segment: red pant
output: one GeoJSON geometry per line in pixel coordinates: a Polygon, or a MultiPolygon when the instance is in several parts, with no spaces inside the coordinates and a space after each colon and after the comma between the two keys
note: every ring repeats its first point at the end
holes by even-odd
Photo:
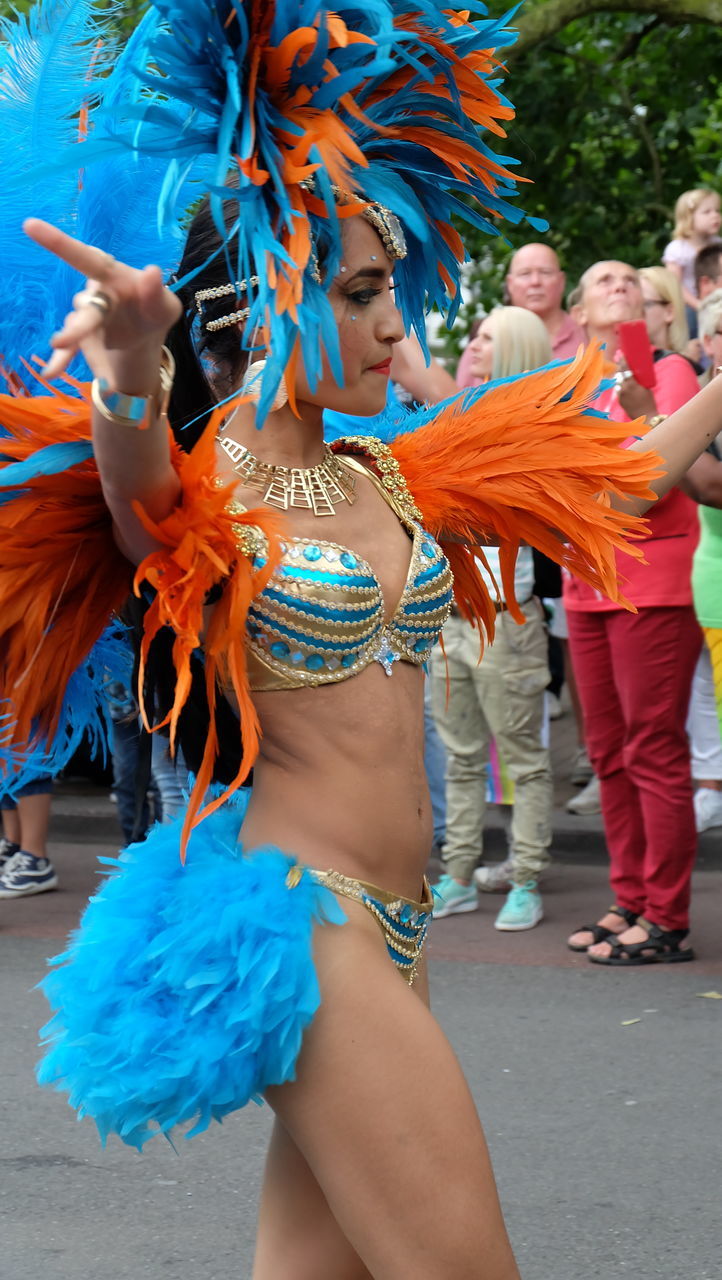
{"type": "Polygon", "coordinates": [[[701,634],[692,606],[672,607],[642,607],[636,615],[620,610],[605,612],[568,612],[569,642],[584,715],[587,751],[600,782],[602,810],[610,859],[610,879],[616,902],[666,929],[687,929],[691,874],[697,850],[688,742],[685,727],[692,677],[701,645],[701,634]]]}

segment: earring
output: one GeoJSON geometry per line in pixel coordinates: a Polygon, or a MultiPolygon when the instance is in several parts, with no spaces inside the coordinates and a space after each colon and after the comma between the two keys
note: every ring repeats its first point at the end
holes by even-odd
{"type": "MultiPolygon", "coordinates": [[[[254,403],[258,403],[261,393],[261,385],[267,362],[265,358],[251,363],[246,370],[241,386],[242,394],[248,396],[254,403]]],[[[288,402],[288,394],[284,378],[282,377],[270,407],[271,412],[279,410],[288,402]]]]}

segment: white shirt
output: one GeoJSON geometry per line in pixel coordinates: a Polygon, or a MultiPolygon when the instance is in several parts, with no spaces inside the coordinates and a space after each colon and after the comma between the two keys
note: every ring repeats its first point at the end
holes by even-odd
{"type": "MultiPolygon", "coordinates": [[[[531,547],[524,546],[519,548],[515,569],[514,583],[516,596],[518,603],[523,604],[533,595],[534,575],[533,556],[531,547]]],[[[484,548],[484,553],[497,584],[501,600],[504,601],[504,594],[501,578],[499,548],[493,546],[484,548]]],[[[482,562],[477,557],[477,563],[493,599],[497,598],[496,589],[482,562]]]]}

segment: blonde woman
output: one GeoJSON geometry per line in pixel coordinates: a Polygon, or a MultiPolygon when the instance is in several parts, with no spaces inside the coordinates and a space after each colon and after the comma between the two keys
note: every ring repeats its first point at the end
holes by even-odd
{"type": "Polygon", "coordinates": [[[657,265],[640,269],[639,276],[644,303],[645,320],[651,344],[656,348],[669,352],[673,351],[684,355],[688,355],[689,333],[681,284],[678,276],[667,267],[657,265]]]}
{"type": "MultiPolygon", "coordinates": [[[[447,751],[446,834],[443,850],[444,873],[436,887],[438,898],[433,912],[437,918],[479,909],[477,890],[508,889],[508,895],[495,920],[495,927],[505,932],[532,929],[544,916],[538,882],[548,863],[551,838],[552,779],[548,748],[542,745],[545,690],[549,682],[548,645],[540,602],[534,595],[534,569],[531,547],[521,548],[515,570],[515,593],[527,621],[519,628],[507,613],[501,584],[498,549],[486,546],[485,555],[499,591],[495,637],[479,664],[478,631],[454,610],[443,631],[444,653],[437,647],[431,661],[431,694],[436,724],[447,751]],[[486,804],[486,769],[492,737],[515,784],[509,859],[501,864],[477,867],[482,844],[486,804]]],[[[542,319],[522,307],[500,307],[484,319],[469,347],[469,373],[480,382],[512,376],[548,363],[552,357],[550,338],[542,319]]]]}
{"type": "Polygon", "coordinates": [[[475,337],[469,345],[471,375],[482,382],[516,374],[542,366],[551,360],[552,356],[550,339],[543,321],[534,313],[524,308],[508,306],[495,309],[481,323],[475,337]]]}

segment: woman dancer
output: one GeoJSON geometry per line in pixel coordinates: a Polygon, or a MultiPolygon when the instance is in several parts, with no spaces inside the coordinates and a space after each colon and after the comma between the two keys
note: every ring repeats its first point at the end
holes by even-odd
{"type": "MultiPolygon", "coordinates": [[[[211,726],[184,832],[163,826],[136,852],[131,849],[88,909],[79,935],[47,988],[58,1009],[44,1071],[101,1127],[141,1146],[153,1121],[164,1130],[194,1116],[200,1128],[262,1091],[277,1114],[260,1213],[255,1277],[460,1277],[511,1280],[518,1275],[503,1225],[481,1129],[455,1057],[428,1010],[423,949],[431,902],[422,875],[431,832],[421,760],[424,661],[447,615],[454,566],[456,599],[465,614],[493,627],[493,612],[466,545],[498,531],[504,580],[509,583],[518,539],[534,541],[613,594],[612,552],[651,496],[658,458],[619,450],[620,431],[583,411],[600,369],[596,356],[415,415],[390,446],[362,437],[322,448],[322,409],[373,414],[383,407],[391,351],[404,329],[391,292],[392,275],[414,286],[403,265],[415,232],[369,197],[336,192],[319,215],[319,193],[296,184],[289,197],[313,234],[298,247],[297,296],[278,275],[273,315],[257,308],[251,225],[235,259],[248,268],[231,277],[212,209],[203,208],[191,228],[186,257],[201,268],[173,294],[157,269],[137,270],[41,222],[27,225],[33,239],[86,277],[46,372],[56,375],[80,348],[91,366],[95,462],[120,554],[103,541],[103,600],[85,617],[89,632],[127,588],[129,562],[156,593],[146,621],[146,656],[159,627],[171,626],[178,679],[170,726],[174,729],[188,690],[191,657],[203,643],[211,726]],[[235,783],[256,763],[248,811],[215,802],[187,839],[211,773],[218,725],[217,684],[241,712],[244,755],[235,783]],[[165,420],[173,373],[163,340],[185,349],[171,410],[177,424],[193,416],[202,369],[188,342],[198,332],[217,396],[236,391],[185,459],[170,445],[165,420]],[[276,395],[285,305],[296,307],[322,289],[335,327],[325,334],[328,361],[283,359],[288,402],[276,395]],[[266,354],[265,370],[246,368],[250,348],[266,354]]],[[[0,419],[11,434],[3,452],[21,461],[49,439],[83,441],[88,429],[88,404],[61,394],[30,403],[0,402],[0,419]]],[[[695,413],[656,430],[673,479],[703,447],[721,417],[717,394],[695,413]]],[[[51,633],[82,655],[93,637],[75,639],[66,625],[66,600],[87,587],[70,557],[51,633]]],[[[55,691],[39,678],[17,709],[20,729],[36,714],[52,729],[55,691]]],[[[21,618],[7,664],[28,660],[37,619],[21,618]]],[[[27,477],[32,494],[63,491],[58,475],[27,477]]],[[[92,484],[92,464],[82,456],[67,484],[92,484]]],[[[96,543],[107,534],[93,505],[96,543]]],[[[89,540],[80,526],[77,557],[89,540]]],[[[324,34],[338,36],[336,14],[324,34]]],[[[429,27],[435,55],[442,37],[429,27]]]]}

